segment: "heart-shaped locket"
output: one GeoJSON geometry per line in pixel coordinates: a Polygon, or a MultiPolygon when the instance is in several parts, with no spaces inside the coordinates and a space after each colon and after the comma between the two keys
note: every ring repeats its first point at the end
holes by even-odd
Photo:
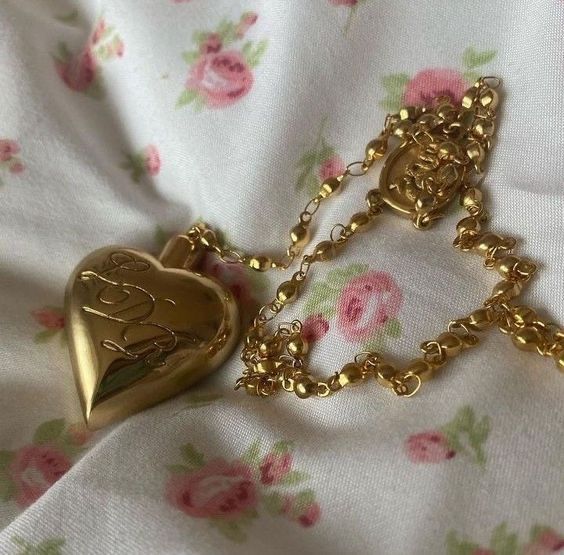
{"type": "Polygon", "coordinates": [[[215,280],[182,267],[187,259],[180,263],[174,249],[166,247],[159,261],[150,255],[132,248],[106,247],[91,253],[78,266],[72,274],[67,288],[65,310],[72,364],[86,421],[90,428],[99,428],[171,397],[215,370],[227,358],[237,341],[239,329],[239,315],[233,295],[215,280]],[[174,256],[164,256],[168,252],[174,256]]]}

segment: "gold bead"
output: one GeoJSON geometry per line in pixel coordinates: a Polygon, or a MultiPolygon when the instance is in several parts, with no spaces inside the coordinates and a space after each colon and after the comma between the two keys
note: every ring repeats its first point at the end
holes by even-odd
{"type": "Polygon", "coordinates": [[[420,116],[417,121],[418,126],[426,130],[431,130],[435,128],[440,122],[440,118],[434,114],[427,113],[420,116]]]}
{"type": "Polygon", "coordinates": [[[341,185],[342,177],[332,177],[325,179],[321,185],[320,191],[319,193],[322,198],[326,198],[338,191],[341,185]]]}
{"type": "Polygon", "coordinates": [[[394,385],[391,379],[396,375],[397,371],[395,367],[388,363],[383,362],[379,362],[376,367],[375,376],[377,383],[383,386],[391,389],[394,385]]]}
{"type": "Polygon", "coordinates": [[[444,141],[440,146],[438,151],[438,155],[439,159],[444,160],[452,160],[461,153],[458,146],[456,143],[449,141],[444,141]]]}
{"type": "Polygon", "coordinates": [[[319,261],[326,261],[334,258],[336,254],[336,250],[335,245],[332,241],[327,240],[321,242],[316,246],[315,253],[315,258],[319,261]]]}
{"type": "Polygon", "coordinates": [[[399,116],[401,120],[414,120],[418,117],[421,112],[421,108],[416,106],[409,106],[405,107],[402,107],[399,112],[399,116]]]}
{"type": "Polygon", "coordinates": [[[407,134],[411,131],[412,127],[412,123],[408,120],[404,120],[399,122],[394,126],[393,133],[398,138],[402,139],[406,138],[407,134]]]}
{"type": "Polygon", "coordinates": [[[462,100],[462,106],[467,109],[469,109],[472,107],[476,97],[478,91],[477,87],[473,86],[468,89],[464,95],[463,99],[462,100]]]}
{"type": "Polygon", "coordinates": [[[265,357],[273,357],[280,353],[281,343],[279,339],[272,336],[268,336],[270,337],[265,337],[259,345],[258,349],[260,354],[265,357]]]}
{"type": "Polygon", "coordinates": [[[492,233],[485,233],[479,237],[473,249],[477,251],[485,257],[492,249],[500,247],[508,249],[514,247],[514,240],[511,238],[504,238],[496,234],[492,233]]]}
{"type": "Polygon", "coordinates": [[[479,95],[479,101],[482,106],[491,110],[495,110],[498,104],[499,98],[498,94],[495,90],[491,89],[487,89],[479,95]]]}
{"type": "Polygon", "coordinates": [[[482,330],[486,329],[493,323],[494,317],[493,311],[490,309],[483,308],[474,311],[470,314],[469,319],[469,328],[476,330],[482,330]]]}
{"type": "Polygon", "coordinates": [[[485,139],[493,136],[495,129],[495,125],[493,120],[482,119],[478,119],[473,126],[473,132],[477,137],[485,139]]]}
{"type": "Polygon", "coordinates": [[[514,324],[518,327],[523,327],[527,325],[537,322],[538,316],[535,310],[529,307],[524,305],[512,307],[511,314],[514,324]]]}
{"type": "Polygon", "coordinates": [[[508,300],[518,295],[521,291],[523,286],[521,282],[516,282],[504,280],[495,285],[492,291],[492,297],[500,297],[504,298],[508,300]]]}
{"type": "Polygon", "coordinates": [[[483,195],[482,191],[479,188],[471,187],[464,192],[462,198],[462,205],[466,208],[477,205],[482,201],[483,195]]]}
{"type": "Polygon", "coordinates": [[[377,189],[372,189],[367,192],[365,199],[367,204],[370,209],[375,209],[381,206],[383,202],[381,192],[377,189]]]}
{"type": "Polygon", "coordinates": [[[472,232],[478,233],[481,229],[481,225],[478,219],[474,217],[471,216],[464,218],[458,222],[456,228],[459,233],[472,232]]]}
{"type": "Polygon", "coordinates": [[[485,159],[485,152],[483,147],[477,141],[473,141],[466,146],[466,153],[470,159],[474,164],[476,169],[480,174],[482,171],[482,166],[485,159]]]}
{"type": "Polygon", "coordinates": [[[212,230],[207,229],[202,232],[199,241],[201,245],[208,249],[213,249],[218,246],[217,238],[215,234],[212,230]]]}
{"type": "Polygon", "coordinates": [[[299,248],[303,248],[309,241],[310,237],[310,231],[309,226],[302,224],[298,224],[292,228],[290,232],[290,238],[293,245],[299,248]]]}
{"type": "Polygon", "coordinates": [[[358,212],[353,215],[350,219],[349,226],[352,232],[362,231],[370,222],[371,220],[366,212],[358,212]]]}
{"type": "Polygon", "coordinates": [[[343,387],[356,384],[362,381],[363,377],[363,371],[361,366],[355,363],[348,363],[343,367],[339,373],[338,378],[338,383],[343,387]]]}
{"type": "Polygon", "coordinates": [[[431,364],[424,360],[420,359],[412,360],[402,372],[403,375],[410,373],[417,375],[422,381],[426,381],[430,380],[433,376],[435,372],[435,368],[431,364]]]}
{"type": "Polygon", "coordinates": [[[287,349],[290,355],[299,357],[307,354],[309,349],[309,345],[306,339],[300,334],[296,333],[291,336],[287,344],[287,349]]]}
{"type": "Polygon", "coordinates": [[[307,398],[311,396],[315,393],[315,384],[307,377],[302,377],[295,380],[294,385],[294,391],[297,396],[302,399],[307,398]]]}
{"type": "Polygon", "coordinates": [[[528,326],[519,329],[514,332],[511,337],[514,344],[518,349],[526,351],[535,351],[543,342],[543,337],[536,328],[528,326]]]}
{"type": "Polygon", "coordinates": [[[246,335],[245,340],[246,345],[250,347],[256,346],[259,341],[261,341],[265,334],[264,328],[260,327],[254,327],[249,330],[246,335]]]}
{"type": "Polygon", "coordinates": [[[270,258],[266,256],[256,256],[254,257],[249,257],[245,259],[249,267],[257,271],[263,272],[269,270],[272,266],[272,262],[270,258]]]}
{"type": "Polygon", "coordinates": [[[453,105],[449,102],[443,102],[436,108],[436,113],[440,118],[446,122],[451,122],[455,119],[457,115],[457,111],[454,109],[453,105]]]}
{"type": "Polygon", "coordinates": [[[278,288],[276,293],[276,297],[280,302],[284,304],[288,304],[293,302],[297,299],[299,291],[299,285],[297,281],[292,280],[281,282],[278,288]]]}
{"type": "Polygon", "coordinates": [[[461,338],[457,334],[450,332],[444,332],[438,336],[437,340],[436,340],[444,351],[447,357],[453,357],[458,355],[462,351],[464,346],[461,338]]]}
{"type": "Polygon", "coordinates": [[[557,368],[560,372],[564,373],[564,349],[559,352],[554,354],[553,357],[556,363],[557,368]]]}
{"type": "Polygon", "coordinates": [[[377,138],[370,141],[366,146],[365,150],[365,154],[366,158],[373,161],[384,156],[386,152],[387,148],[387,140],[382,138],[377,138]]]}

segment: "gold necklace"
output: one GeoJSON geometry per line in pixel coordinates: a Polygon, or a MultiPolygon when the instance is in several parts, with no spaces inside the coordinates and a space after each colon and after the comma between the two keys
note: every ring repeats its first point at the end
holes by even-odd
{"type": "Polygon", "coordinates": [[[99,427],[160,402],[206,376],[223,363],[239,340],[239,315],[233,295],[213,279],[192,270],[203,252],[211,252],[227,263],[242,264],[261,272],[273,269],[286,270],[301,256],[298,270],[278,287],[275,299],[261,308],[245,336],[241,356],[245,369],[235,385],[250,394],[265,397],[282,390],[296,394],[300,398],[329,396],[342,388],[373,379],[403,398],[413,396],[448,360],[479,342],[474,332],[497,326],[519,348],[553,358],[559,370],[564,372],[564,329],[540,318],[532,308],[514,302],[537,268],[533,263],[512,253],[516,240],[481,230],[487,216],[479,187],[486,155],[492,145],[500,78],[482,77],[465,93],[460,106],[454,106],[448,97],[438,97],[433,108],[407,107],[387,117],[382,132],[366,146],[364,159],[349,164],[343,174],[324,180],[317,195],[308,202],[290,233],[290,246],[280,259],[243,254],[223,245],[216,232],[203,224],[194,225],[184,234],[171,239],[158,259],[135,249],[108,246],[89,255],[76,267],[67,287],[66,308],[72,364],[86,420],[90,427],[99,427]],[[502,278],[480,308],[465,317],[452,320],[443,334],[421,344],[422,356],[397,369],[378,352],[362,352],[327,379],[313,379],[307,365],[308,346],[299,320],[280,324],[274,333],[268,331],[269,322],[300,295],[312,264],[334,259],[355,234],[368,228],[386,207],[410,220],[417,229],[426,229],[442,216],[446,206],[457,196],[469,215],[457,223],[454,247],[483,256],[485,268],[497,271],[502,278]],[[342,189],[347,178],[365,175],[375,162],[386,155],[391,138],[401,141],[383,165],[378,188],[369,190],[366,197],[367,210],[353,214],[348,223],[334,225],[328,239],[317,244],[310,254],[301,255],[309,241],[312,219],[322,203],[342,189]]]}

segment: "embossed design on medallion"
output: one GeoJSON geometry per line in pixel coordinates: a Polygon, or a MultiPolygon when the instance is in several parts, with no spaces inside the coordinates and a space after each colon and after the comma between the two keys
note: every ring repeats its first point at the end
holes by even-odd
{"type": "Polygon", "coordinates": [[[99,342],[104,349],[120,353],[124,356],[113,363],[103,378],[96,398],[102,398],[144,377],[157,368],[166,366],[167,360],[166,355],[176,349],[180,341],[197,348],[206,340],[193,333],[184,331],[179,332],[153,318],[158,303],[168,304],[167,310],[177,305],[172,298],[159,297],[139,285],[128,282],[122,275],[132,272],[146,272],[152,267],[147,261],[139,259],[130,253],[117,251],[110,254],[99,269],[95,268],[81,271],[76,279],[84,283],[95,283],[98,288],[94,297],[100,308],[87,305],[81,307],[83,312],[124,325],[120,332],[121,342],[106,337],[99,342]]]}

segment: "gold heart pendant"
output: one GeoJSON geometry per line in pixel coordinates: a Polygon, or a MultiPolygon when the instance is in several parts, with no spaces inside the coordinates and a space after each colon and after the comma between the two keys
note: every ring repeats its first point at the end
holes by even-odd
{"type": "Polygon", "coordinates": [[[239,331],[239,314],[234,296],[214,279],[186,269],[195,261],[195,254],[185,236],[177,236],[169,242],[158,260],[150,255],[132,248],[108,247],[95,251],[82,260],[71,276],[66,291],[65,312],[72,364],[86,422],[90,428],[99,428],[149,407],[173,396],[209,374],[224,362],[237,342],[239,331]]]}

